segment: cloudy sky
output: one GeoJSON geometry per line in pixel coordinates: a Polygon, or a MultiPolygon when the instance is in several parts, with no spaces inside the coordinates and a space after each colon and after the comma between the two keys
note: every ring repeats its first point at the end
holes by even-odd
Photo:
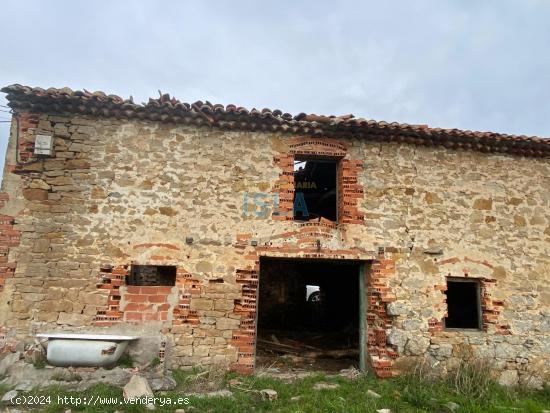
{"type": "MultiPolygon", "coordinates": [[[[3,18],[0,27],[0,86],[17,83],[35,86],[83,88],[133,97],[138,103],[158,94],[159,89],[185,101],[207,100],[224,104],[233,103],[252,108],[278,108],[292,113],[351,114],[373,119],[529,135],[550,136],[550,0],[500,0],[300,1],[282,0],[270,2],[246,1],[101,1],[51,1],[3,0],[0,7],[3,18]]],[[[7,123],[0,123],[0,149],[4,154],[8,131],[7,123]]],[[[0,120],[6,120],[10,114],[0,111],[0,120]]],[[[0,93],[0,105],[6,105],[4,95],[0,93]]]]}

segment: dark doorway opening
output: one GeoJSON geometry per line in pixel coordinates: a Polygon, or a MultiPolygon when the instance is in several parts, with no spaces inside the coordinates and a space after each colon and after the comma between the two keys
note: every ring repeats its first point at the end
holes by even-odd
{"type": "Polygon", "coordinates": [[[296,158],[294,162],[294,219],[308,221],[322,217],[333,221],[337,221],[337,181],[336,176],[337,166],[337,162],[333,160],[325,160],[302,158],[296,158]]]}
{"type": "Polygon", "coordinates": [[[447,286],[446,297],[448,309],[448,315],[445,319],[445,328],[451,328],[474,329],[481,329],[480,290],[478,280],[458,279],[447,279],[447,286]]]}
{"type": "Polygon", "coordinates": [[[256,360],[256,366],[261,368],[269,366],[309,368],[317,370],[335,371],[352,366],[359,368],[359,336],[360,332],[359,295],[359,274],[361,262],[264,258],[260,264],[256,360]]]}

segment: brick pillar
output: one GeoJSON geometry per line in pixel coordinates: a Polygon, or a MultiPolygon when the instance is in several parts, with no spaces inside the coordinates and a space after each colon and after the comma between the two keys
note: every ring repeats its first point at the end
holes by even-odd
{"type": "Polygon", "coordinates": [[[395,264],[393,260],[381,258],[372,262],[371,271],[367,279],[367,324],[368,328],[367,339],[367,359],[375,373],[379,377],[389,377],[393,376],[392,366],[394,359],[398,357],[397,350],[387,343],[386,330],[392,327],[392,318],[386,313],[386,304],[396,300],[396,296],[392,293],[388,284],[388,278],[395,276],[395,264]]]}
{"type": "Polygon", "coordinates": [[[278,197],[278,204],[276,209],[275,207],[272,214],[273,220],[293,220],[294,187],[294,155],[290,154],[275,156],[274,163],[275,166],[281,169],[281,172],[279,178],[275,183],[274,192],[278,197]]]}
{"type": "Polygon", "coordinates": [[[338,188],[338,212],[339,222],[351,224],[362,224],[364,220],[363,214],[359,212],[358,207],[359,200],[363,198],[364,194],[364,189],[358,182],[358,177],[363,165],[362,161],[354,161],[346,159],[342,159],[339,164],[337,176],[338,188]]]}
{"type": "Polygon", "coordinates": [[[114,267],[110,265],[104,265],[100,268],[99,279],[97,285],[98,289],[108,290],[107,306],[98,308],[97,314],[94,318],[93,324],[97,326],[108,326],[121,321],[122,319],[122,313],[120,310],[120,302],[121,298],[120,291],[120,286],[125,285],[125,279],[128,274],[128,265],[122,265],[114,267]]]}

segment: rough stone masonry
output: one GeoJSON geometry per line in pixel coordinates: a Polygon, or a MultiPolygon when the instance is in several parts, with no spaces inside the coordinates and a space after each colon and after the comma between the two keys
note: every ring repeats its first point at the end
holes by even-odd
{"type": "Polygon", "coordinates": [[[169,366],[221,365],[247,374],[254,370],[256,303],[261,257],[361,260],[366,266],[365,352],[369,366],[382,378],[399,373],[411,360],[425,359],[442,371],[454,367],[465,354],[490,361],[504,385],[528,381],[536,385],[548,379],[550,371],[550,162],[549,140],[376,122],[345,116],[290,115],[280,111],[256,110],[198,102],[188,105],[164,95],[142,105],[110,95],[61,89],[42,89],[13,85],[3,89],[14,112],[2,183],[0,219],[0,345],[4,353],[32,344],[37,331],[137,332],[159,358],[169,366]],[[337,161],[338,220],[294,221],[292,215],[294,190],[293,161],[300,156],[317,156],[337,161]],[[447,277],[477,279],[480,287],[481,324],[479,329],[445,329],[447,277]],[[125,285],[130,270],[135,265],[177,266],[175,286],[125,285]],[[34,155],[36,135],[54,136],[53,155],[34,155]],[[263,194],[263,203],[254,202],[247,194],[263,194]]]}

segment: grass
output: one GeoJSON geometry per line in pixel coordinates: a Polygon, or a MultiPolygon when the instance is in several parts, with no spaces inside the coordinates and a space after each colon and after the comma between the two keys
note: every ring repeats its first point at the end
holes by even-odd
{"type": "Polygon", "coordinates": [[[176,391],[191,393],[201,393],[215,391],[225,387],[228,382],[227,378],[231,376],[222,369],[206,369],[204,370],[197,368],[190,370],[177,370],[173,372],[173,376],[177,384],[176,391]]]}
{"type": "Polygon", "coordinates": [[[123,353],[121,357],[119,359],[117,364],[119,367],[128,368],[132,368],[134,365],[134,361],[132,357],[127,353],[123,353]]]}
{"type": "Polygon", "coordinates": [[[38,369],[44,369],[46,366],[46,362],[44,358],[39,358],[32,363],[35,368],[38,369]]]}
{"type": "Polygon", "coordinates": [[[151,361],[149,365],[149,367],[153,368],[159,366],[161,363],[160,359],[158,357],[154,357],[151,361]]]}
{"type": "MultiPolygon", "coordinates": [[[[464,371],[459,377],[450,375],[445,379],[432,379],[418,371],[402,377],[380,381],[371,375],[364,375],[353,381],[337,376],[314,375],[289,383],[269,377],[241,376],[231,373],[224,374],[216,370],[204,371],[194,370],[188,372],[178,370],[173,373],[178,386],[174,391],[158,392],[154,395],[172,400],[172,405],[161,406],[157,401],[155,412],[173,412],[177,407],[189,412],[286,412],[290,413],[337,412],[355,413],[374,412],[378,409],[387,408],[394,412],[435,413],[450,412],[444,405],[451,401],[461,406],[456,413],[510,413],[514,412],[539,413],[550,408],[550,387],[543,390],[505,389],[482,377],[479,372],[464,371]],[[225,386],[230,387],[234,397],[224,398],[205,398],[189,397],[189,404],[174,405],[178,399],[198,390],[207,391],[225,386]],[[263,400],[259,391],[268,388],[278,392],[278,399],[274,401],[263,400]],[[338,388],[331,390],[314,390],[313,386],[320,381],[339,384],[338,388]],[[373,398],[366,393],[368,389],[380,394],[381,398],[373,398]],[[291,399],[299,395],[298,400],[291,399]]],[[[68,392],[56,386],[33,394],[51,397],[51,404],[41,410],[35,409],[31,411],[58,412],[70,408],[74,412],[112,412],[116,410],[123,412],[149,412],[144,406],[119,405],[115,406],[90,406],[58,405],[57,396],[117,398],[122,401],[122,389],[100,384],[84,392],[68,392]]]]}
{"type": "Polygon", "coordinates": [[[51,377],[52,380],[57,381],[66,382],[81,381],[82,377],[76,373],[68,371],[63,371],[65,372],[54,373],[51,377]]]}

